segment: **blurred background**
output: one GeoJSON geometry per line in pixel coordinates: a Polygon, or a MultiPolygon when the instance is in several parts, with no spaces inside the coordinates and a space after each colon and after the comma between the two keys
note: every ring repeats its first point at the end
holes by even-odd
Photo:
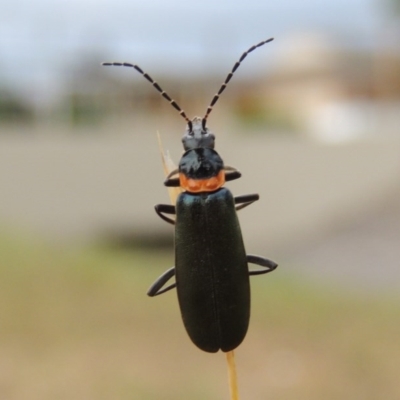
{"type": "Polygon", "coordinates": [[[252,319],[248,336],[236,353],[240,392],[243,399],[399,399],[400,315],[398,288],[400,281],[400,131],[400,4],[399,0],[307,1],[260,2],[255,0],[190,3],[179,0],[143,2],[120,0],[84,1],[0,1],[0,400],[66,399],[200,399],[229,398],[224,356],[202,353],[189,342],[181,321],[174,292],[150,300],[145,293],[152,282],[173,263],[173,229],[155,216],[153,204],[168,202],[156,132],[176,163],[180,159],[185,122],[146,80],[131,68],[100,67],[102,61],[125,61],[141,65],[191,117],[201,115],[244,50],[272,36],[275,40],[252,53],[243,62],[207,121],[217,138],[217,149],[226,163],[241,170],[243,178],[228,185],[235,194],[260,193],[260,201],[239,213],[248,253],[259,253],[280,263],[274,274],[252,278],[252,319]]]}

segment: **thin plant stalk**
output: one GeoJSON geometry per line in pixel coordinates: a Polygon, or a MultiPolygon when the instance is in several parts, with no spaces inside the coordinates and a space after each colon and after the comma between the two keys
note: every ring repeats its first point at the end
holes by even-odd
{"type": "MultiPolygon", "coordinates": [[[[162,143],[161,138],[159,132],[157,132],[157,135],[159,148],[161,155],[163,168],[165,176],[166,176],[171,172],[177,168],[173,161],[172,160],[168,152],[165,152],[162,143]]],[[[182,189],[179,187],[168,187],[168,191],[170,199],[171,204],[175,206],[178,195],[182,192],[182,189]]]]}
{"type": "Polygon", "coordinates": [[[226,353],[226,356],[228,368],[228,373],[229,385],[231,400],[239,400],[238,385],[237,380],[236,365],[234,356],[234,352],[233,350],[226,353]]]}

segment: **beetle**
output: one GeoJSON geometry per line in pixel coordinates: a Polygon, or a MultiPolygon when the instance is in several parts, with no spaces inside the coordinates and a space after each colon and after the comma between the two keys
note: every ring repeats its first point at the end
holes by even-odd
{"type": "Polygon", "coordinates": [[[225,165],[222,159],[215,149],[215,136],[206,125],[209,114],[238,67],[248,54],[257,48],[273,40],[272,38],[253,46],[245,52],[235,64],[211,102],[203,118],[197,117],[190,120],[176,102],[146,73],[137,65],[126,63],[103,63],[103,65],[111,65],[132,67],[142,74],[180,114],[188,123],[182,142],[185,151],[179,162],[179,167],[168,175],[164,183],[168,187],[179,187],[183,190],[178,197],[175,205],[159,204],[155,206],[156,213],[165,221],[175,226],[175,266],[169,269],[158,278],[149,289],[147,294],[152,297],[176,288],[181,313],[184,325],[191,340],[199,349],[212,353],[219,351],[228,352],[239,346],[245,337],[248,329],[250,316],[250,287],[249,276],[268,273],[276,269],[277,263],[260,256],[246,254],[240,226],[236,212],[260,199],[258,194],[251,194],[234,197],[230,191],[224,186],[225,182],[240,178],[240,171],[225,165]],[[249,271],[248,263],[259,265],[263,268],[249,271]],[[176,282],[165,286],[173,276],[176,282]]]}

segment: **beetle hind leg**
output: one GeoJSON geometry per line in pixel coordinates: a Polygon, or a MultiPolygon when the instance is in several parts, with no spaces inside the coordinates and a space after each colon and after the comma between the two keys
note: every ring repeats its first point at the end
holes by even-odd
{"type": "Polygon", "coordinates": [[[163,289],[161,289],[174,275],[175,277],[175,267],[172,267],[165,272],[152,284],[147,293],[148,296],[153,297],[164,293],[176,287],[176,283],[174,283],[168,286],[163,289]]]}
{"type": "Polygon", "coordinates": [[[248,264],[249,263],[254,264],[264,267],[264,269],[249,271],[249,276],[263,274],[271,272],[277,268],[278,264],[273,261],[270,260],[260,256],[254,255],[248,255],[246,256],[248,264]]]}

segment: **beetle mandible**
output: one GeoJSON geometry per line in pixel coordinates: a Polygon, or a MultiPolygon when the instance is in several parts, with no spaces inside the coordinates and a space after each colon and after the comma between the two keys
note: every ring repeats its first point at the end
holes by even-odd
{"type": "Polygon", "coordinates": [[[239,346],[247,333],[250,315],[250,287],[249,276],[268,273],[277,267],[277,263],[260,256],[246,254],[240,227],[236,212],[258,200],[259,194],[251,194],[234,197],[230,191],[223,186],[225,182],[240,178],[240,172],[234,168],[225,166],[222,159],[214,149],[216,138],[206,125],[209,114],[238,67],[248,54],[257,48],[273,40],[270,38],[248,49],[235,64],[211,102],[203,118],[196,117],[190,120],[178,104],[146,73],[138,65],[127,63],[102,63],[108,65],[132,67],[142,74],[179,113],[187,121],[187,127],[182,140],[185,152],[180,160],[178,169],[171,172],[164,183],[168,187],[180,187],[184,190],[177,198],[176,205],[160,204],[155,206],[156,213],[165,221],[175,226],[175,266],[169,269],[157,279],[147,292],[148,296],[157,296],[176,287],[180,309],[185,328],[192,342],[199,348],[207,352],[230,351],[239,346]],[[248,263],[259,265],[264,268],[249,271],[248,263]],[[174,277],[176,282],[165,287],[168,281],[174,277]],[[175,219],[167,216],[175,214],[175,219]]]}

